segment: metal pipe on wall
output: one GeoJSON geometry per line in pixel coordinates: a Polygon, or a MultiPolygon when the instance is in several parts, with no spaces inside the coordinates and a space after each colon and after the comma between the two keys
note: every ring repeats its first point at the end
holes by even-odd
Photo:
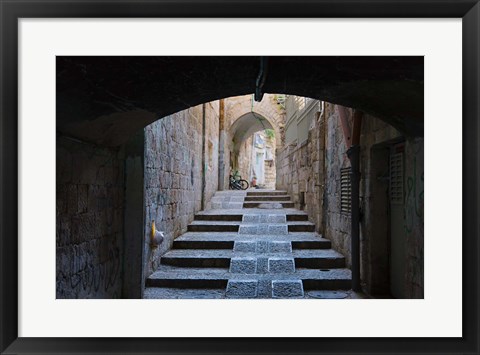
{"type": "Polygon", "coordinates": [[[352,290],[357,291],[361,291],[360,265],[360,182],[360,139],[361,127],[363,112],[356,110],[353,114],[353,126],[351,130],[349,126],[346,107],[338,106],[341,125],[347,147],[347,155],[350,161],[351,169],[350,179],[351,187],[351,261],[352,283],[352,290]]]}
{"type": "Polygon", "coordinates": [[[206,178],[206,156],[205,158],[206,150],[205,146],[206,142],[206,104],[203,104],[202,107],[202,173],[201,206],[201,210],[205,210],[205,198],[206,178]]]}
{"type": "Polygon", "coordinates": [[[224,99],[219,99],[219,128],[218,163],[218,190],[225,190],[225,156],[224,158],[225,152],[225,135],[224,124],[225,118],[224,99]]]}
{"type": "Polygon", "coordinates": [[[351,260],[352,282],[352,289],[355,291],[360,291],[360,246],[359,223],[359,183],[360,179],[359,162],[360,145],[353,145],[346,151],[351,164],[351,172],[350,176],[351,182],[351,260]]]}

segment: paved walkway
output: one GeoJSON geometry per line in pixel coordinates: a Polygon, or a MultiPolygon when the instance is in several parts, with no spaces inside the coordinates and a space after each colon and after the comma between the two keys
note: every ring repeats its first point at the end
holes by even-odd
{"type": "Polygon", "coordinates": [[[309,221],[306,213],[293,208],[293,203],[284,191],[250,189],[246,191],[220,191],[213,197],[208,210],[200,212],[188,227],[188,232],[177,238],[173,244],[173,248],[162,257],[160,268],[147,279],[144,298],[359,298],[360,296],[351,292],[351,272],[345,266],[345,257],[333,250],[330,241],[323,238],[315,232],[315,226],[309,221]]]}

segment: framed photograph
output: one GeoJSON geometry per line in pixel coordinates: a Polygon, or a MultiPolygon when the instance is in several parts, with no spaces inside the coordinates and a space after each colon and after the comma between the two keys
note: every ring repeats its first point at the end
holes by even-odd
{"type": "Polygon", "coordinates": [[[478,233],[479,1],[325,1],[249,2],[209,1],[1,1],[1,211],[0,350],[1,354],[52,353],[301,353],[416,353],[479,354],[478,233]]]}

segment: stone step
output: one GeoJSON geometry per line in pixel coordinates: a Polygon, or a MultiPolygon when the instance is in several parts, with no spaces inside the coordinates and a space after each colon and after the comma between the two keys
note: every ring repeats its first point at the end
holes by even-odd
{"type": "MultiPolygon", "coordinates": [[[[210,213],[212,214],[196,214],[194,220],[197,221],[233,221],[242,222],[245,215],[239,214],[216,214],[210,213]]],[[[285,215],[287,219],[287,222],[302,221],[308,221],[308,214],[291,214],[287,213],[285,214],[277,214],[280,215],[285,215]]],[[[260,221],[262,221],[261,215],[256,214],[259,218],[260,221]]],[[[265,214],[265,219],[269,219],[266,217],[270,214],[265,214]]],[[[250,215],[250,213],[246,213],[246,215],[250,215]]]]}
{"type": "MultiPolygon", "coordinates": [[[[223,299],[228,298],[225,289],[186,289],[162,287],[149,287],[145,289],[143,298],[148,299],[223,299]]],[[[335,299],[358,298],[364,298],[360,295],[342,290],[304,290],[304,298],[311,299],[335,299]]],[[[277,297],[273,297],[273,293],[267,297],[262,297],[261,291],[267,287],[262,286],[269,281],[263,282],[261,281],[257,283],[257,298],[279,298],[277,297]]]]}
{"type": "Polygon", "coordinates": [[[293,201],[282,201],[278,202],[266,201],[250,201],[248,202],[244,202],[243,204],[243,208],[263,208],[268,209],[287,208],[294,208],[294,204],[293,201]]]}
{"type": "Polygon", "coordinates": [[[251,242],[249,247],[249,242],[243,242],[244,244],[241,249],[234,247],[234,250],[221,249],[207,250],[173,249],[162,256],[161,260],[161,264],[166,265],[184,267],[189,267],[226,268],[230,267],[232,260],[249,260],[254,270],[261,259],[264,260],[279,258],[293,258],[295,262],[295,267],[316,269],[329,268],[343,268],[345,265],[345,258],[340,254],[331,249],[318,250],[312,249],[277,252],[274,250],[282,250],[282,243],[273,243],[274,249],[266,244],[262,247],[264,251],[262,252],[258,244],[251,242]]]}
{"type": "Polygon", "coordinates": [[[288,228],[289,232],[314,232],[315,230],[315,225],[313,224],[306,224],[310,222],[296,222],[297,224],[293,224],[294,222],[288,222],[288,228]]]}
{"type": "Polygon", "coordinates": [[[241,202],[221,202],[211,200],[211,209],[242,209],[243,207],[243,201],[241,202]]]}
{"type": "Polygon", "coordinates": [[[205,232],[238,232],[240,225],[238,224],[230,224],[227,222],[218,222],[210,221],[203,224],[194,223],[198,221],[194,221],[186,227],[188,231],[205,232]]]}
{"type": "MultiPolygon", "coordinates": [[[[233,249],[234,245],[234,241],[210,240],[203,240],[179,241],[175,240],[173,243],[173,249],[233,249]]],[[[316,241],[291,241],[292,249],[331,249],[331,242],[328,240],[319,241],[315,240],[316,241]]]]}
{"type": "MultiPolygon", "coordinates": [[[[243,235],[218,232],[187,232],[173,241],[173,249],[233,249],[235,241],[258,241],[259,235],[243,235]]],[[[331,248],[331,244],[330,240],[326,239],[315,233],[302,233],[297,233],[282,235],[267,235],[261,236],[261,241],[286,241],[291,243],[293,249],[327,249],[331,248]]]]}
{"type": "Polygon", "coordinates": [[[146,287],[160,287],[200,289],[225,289],[229,281],[250,281],[257,282],[259,285],[276,281],[284,281],[301,280],[304,290],[349,290],[351,287],[351,273],[349,269],[324,269],[320,270],[304,269],[297,269],[295,273],[277,274],[257,274],[253,275],[249,274],[231,273],[226,269],[185,268],[162,266],[160,270],[152,274],[146,281],[146,287]]]}
{"type": "Polygon", "coordinates": [[[290,201],[290,196],[286,195],[285,196],[281,195],[277,196],[270,196],[258,195],[256,196],[248,196],[244,198],[244,202],[248,202],[265,201],[290,201]]]}
{"type": "Polygon", "coordinates": [[[243,218],[243,214],[196,214],[194,218],[194,220],[201,221],[199,220],[206,221],[239,221],[241,222],[243,218]]]}
{"type": "Polygon", "coordinates": [[[286,216],[286,220],[291,222],[296,221],[308,221],[308,215],[305,213],[301,214],[297,213],[290,213],[289,211],[281,212],[273,210],[269,211],[271,213],[258,213],[258,210],[250,212],[250,210],[243,214],[237,213],[226,213],[226,211],[218,212],[216,210],[206,214],[196,214],[193,220],[200,221],[244,221],[245,215],[249,216],[253,215],[257,216],[258,220],[261,222],[268,222],[268,216],[275,215],[286,216]]]}
{"type": "Polygon", "coordinates": [[[274,214],[287,215],[285,214],[292,215],[307,215],[306,211],[302,211],[294,208],[283,208],[285,209],[273,208],[270,209],[266,208],[252,208],[247,211],[241,207],[237,209],[213,209],[209,210],[201,211],[196,214],[201,215],[207,215],[232,214],[236,215],[251,214],[274,214]]]}
{"type": "Polygon", "coordinates": [[[230,240],[225,241],[223,240],[174,240],[173,244],[172,249],[233,249],[234,241],[230,240]]]}
{"type": "Polygon", "coordinates": [[[241,234],[286,234],[290,232],[315,232],[315,225],[307,221],[295,221],[283,223],[240,223],[236,221],[194,221],[188,225],[187,230],[191,232],[238,232],[241,234]]]}
{"type": "Polygon", "coordinates": [[[225,298],[234,298],[238,299],[253,298],[304,298],[305,294],[304,292],[302,280],[298,279],[276,280],[258,280],[254,279],[248,280],[230,279],[228,282],[225,294],[225,298]]]}
{"type": "MultiPolygon", "coordinates": [[[[149,287],[145,289],[143,297],[145,299],[221,299],[225,298],[225,293],[226,293],[224,288],[202,289],[193,289],[161,287],[149,287]]],[[[328,292],[327,290],[322,292],[328,292]]]]}
{"type": "Polygon", "coordinates": [[[306,214],[287,214],[287,220],[288,222],[299,221],[308,221],[308,215],[306,214]]]}
{"type": "Polygon", "coordinates": [[[260,190],[256,191],[247,191],[247,196],[268,196],[283,195],[287,195],[287,191],[277,190],[260,190]]]}

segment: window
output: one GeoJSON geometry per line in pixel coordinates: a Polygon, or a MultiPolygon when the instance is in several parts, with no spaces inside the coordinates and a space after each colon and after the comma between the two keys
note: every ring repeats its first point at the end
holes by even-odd
{"type": "Polygon", "coordinates": [[[267,149],[266,147],[266,155],[265,160],[273,160],[273,158],[272,149],[268,147],[267,149]]]}
{"type": "Polygon", "coordinates": [[[300,111],[304,109],[306,105],[306,100],[308,100],[304,97],[299,96],[295,96],[295,102],[298,110],[300,111]]]}
{"type": "Polygon", "coordinates": [[[260,135],[256,133],[254,136],[255,147],[258,148],[264,148],[264,144],[265,144],[264,138],[260,135]]]}

